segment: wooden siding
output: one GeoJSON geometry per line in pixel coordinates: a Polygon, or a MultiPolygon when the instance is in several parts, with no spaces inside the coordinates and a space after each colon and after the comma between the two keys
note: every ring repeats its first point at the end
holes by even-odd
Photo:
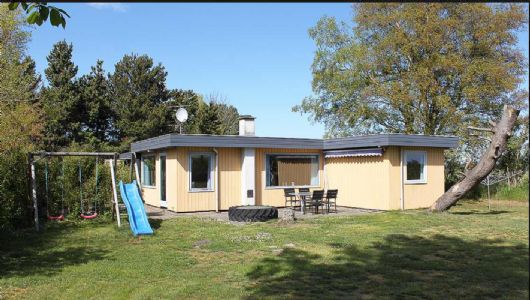
{"type": "MultiPolygon", "coordinates": [[[[402,147],[403,151],[408,150],[415,150],[426,151],[427,155],[426,170],[426,183],[422,184],[404,184],[404,209],[410,209],[425,208],[433,204],[436,199],[444,193],[444,182],[445,178],[444,173],[444,149],[425,147],[402,147]]],[[[391,154],[390,158],[391,176],[392,177],[390,189],[391,193],[391,209],[400,209],[400,162],[401,156],[399,147],[390,147],[391,154]]]]}
{"type": "MultiPolygon", "coordinates": [[[[339,189],[338,205],[345,206],[387,210],[400,209],[400,162],[401,158],[400,147],[387,147],[382,157],[330,158],[326,159],[325,173],[323,170],[324,159],[321,150],[260,148],[256,149],[256,184],[255,197],[257,205],[269,205],[284,207],[283,188],[265,188],[265,155],[277,153],[294,153],[319,154],[319,185],[313,189],[339,189]]],[[[219,158],[219,173],[218,184],[214,181],[214,191],[196,192],[189,192],[188,153],[198,151],[213,152],[212,148],[180,147],[165,150],[166,158],[167,201],[168,209],[179,212],[211,211],[216,209],[216,194],[219,187],[219,210],[226,210],[231,206],[241,204],[241,148],[218,148],[219,158]]],[[[425,147],[403,147],[404,150],[422,150],[427,152],[427,184],[404,184],[405,209],[428,207],[444,192],[444,149],[425,147]]],[[[146,203],[155,206],[160,206],[160,168],[159,153],[156,153],[156,188],[143,187],[143,196],[146,203]]]]}
{"type": "Polygon", "coordinates": [[[220,198],[220,210],[228,210],[230,206],[241,205],[241,165],[242,167],[241,158],[241,148],[218,148],[219,156],[219,168],[220,172],[219,176],[220,198]]]}
{"type": "Polygon", "coordinates": [[[355,157],[333,158],[327,158],[325,167],[326,189],[338,189],[337,205],[342,206],[385,210],[389,209],[388,192],[388,183],[389,179],[388,174],[389,169],[387,160],[386,153],[382,156],[378,157],[355,157]]]}
{"type": "MultiPolygon", "coordinates": [[[[218,190],[217,184],[220,188],[219,199],[219,210],[227,210],[230,206],[239,205],[241,202],[240,188],[241,176],[241,152],[239,148],[226,148],[218,149],[219,157],[219,183],[213,182],[213,191],[205,191],[191,192],[189,185],[189,152],[210,152],[215,154],[212,148],[183,147],[166,149],[166,187],[167,209],[178,212],[209,211],[216,210],[216,194],[218,190]]],[[[143,187],[143,194],[144,201],[149,205],[160,206],[160,166],[159,153],[156,153],[156,188],[143,187]]],[[[215,169],[215,158],[213,166],[215,169]]]]}
{"type": "Polygon", "coordinates": [[[283,193],[283,188],[265,187],[265,178],[266,174],[265,169],[265,155],[268,154],[283,153],[300,154],[304,153],[309,154],[319,154],[319,185],[311,189],[319,189],[323,188],[323,175],[322,177],[323,159],[322,150],[318,149],[288,149],[266,148],[258,148],[256,151],[255,171],[256,171],[255,177],[256,181],[255,186],[255,201],[256,205],[269,205],[279,207],[285,206],[285,201],[283,193]]]}
{"type": "MultiPolygon", "coordinates": [[[[337,201],[338,205],[344,206],[388,210],[396,210],[401,208],[401,173],[401,147],[387,147],[382,157],[326,158],[325,176],[326,180],[326,188],[331,189],[338,188],[339,192],[337,201]]],[[[403,150],[414,150],[427,151],[427,182],[423,184],[404,184],[404,209],[412,209],[428,207],[444,192],[444,149],[427,147],[403,147],[403,150]]]]}

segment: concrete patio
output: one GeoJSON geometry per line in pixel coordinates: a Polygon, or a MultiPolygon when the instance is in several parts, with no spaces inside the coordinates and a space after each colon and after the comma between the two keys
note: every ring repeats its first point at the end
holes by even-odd
{"type": "MultiPolygon", "coordinates": [[[[177,213],[169,210],[147,205],[145,205],[146,212],[149,218],[163,220],[175,218],[190,217],[208,218],[220,221],[229,221],[228,216],[228,211],[222,211],[218,213],[212,211],[206,212],[177,213]]],[[[337,212],[332,211],[328,213],[321,214],[320,210],[318,214],[316,214],[311,211],[307,211],[303,215],[298,208],[295,211],[295,219],[306,219],[321,218],[343,216],[350,216],[361,215],[371,213],[377,213],[382,211],[356,208],[341,207],[337,207],[337,212]]],[[[286,208],[279,208],[278,211],[279,216],[282,216],[282,211],[286,208]]]]}

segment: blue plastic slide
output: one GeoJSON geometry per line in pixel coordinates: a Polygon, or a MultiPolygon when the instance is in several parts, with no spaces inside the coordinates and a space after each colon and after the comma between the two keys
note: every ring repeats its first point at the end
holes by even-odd
{"type": "Polygon", "coordinates": [[[136,181],[130,184],[124,184],[121,180],[119,184],[122,199],[126,206],[130,225],[132,231],[134,236],[141,235],[146,235],[153,234],[153,231],[148,221],[148,220],[141,197],[139,193],[138,188],[136,181]]]}

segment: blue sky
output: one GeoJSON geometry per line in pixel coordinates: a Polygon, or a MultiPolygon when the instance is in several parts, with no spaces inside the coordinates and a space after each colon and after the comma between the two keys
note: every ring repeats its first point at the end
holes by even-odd
{"type": "MultiPolygon", "coordinates": [[[[333,16],[340,20],[350,21],[352,14],[350,4],[340,3],[275,4],[271,3],[243,4],[189,4],[173,3],[157,4],[135,3],[113,3],[105,4],[70,3],[55,5],[66,10],[70,15],[65,29],[44,25],[34,31],[27,51],[36,61],[38,70],[42,75],[47,63],[46,58],[54,43],[63,39],[74,44],[74,61],[79,67],[79,75],[86,74],[98,59],[103,59],[105,70],[112,72],[115,64],[123,55],[132,53],[147,54],[164,65],[168,73],[167,88],[191,89],[201,94],[218,93],[224,95],[232,105],[236,106],[241,114],[250,114],[256,116],[256,134],[262,136],[297,137],[320,138],[324,133],[324,127],[319,124],[311,124],[306,117],[291,111],[291,107],[300,103],[305,96],[311,95],[311,65],[315,48],[314,43],[308,36],[308,30],[324,15],[333,16]]],[[[519,34],[519,43],[528,58],[528,31],[519,34]]]]}

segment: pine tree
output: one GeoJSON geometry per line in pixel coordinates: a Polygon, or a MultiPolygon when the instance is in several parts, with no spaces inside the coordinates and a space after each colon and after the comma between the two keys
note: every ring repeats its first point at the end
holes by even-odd
{"type": "Polygon", "coordinates": [[[219,134],[224,135],[237,135],[239,128],[239,114],[237,108],[229,104],[226,97],[218,93],[213,93],[206,96],[206,99],[208,99],[208,102],[213,103],[216,107],[220,124],[219,130],[219,134]]]}
{"type": "Polygon", "coordinates": [[[209,104],[205,105],[204,110],[204,114],[202,115],[200,127],[200,133],[204,134],[208,134],[217,135],[221,134],[221,122],[219,118],[219,109],[215,102],[211,101],[210,100],[209,104]]]}
{"type": "Polygon", "coordinates": [[[83,114],[82,129],[86,142],[92,145],[98,150],[101,143],[113,142],[114,135],[113,128],[114,114],[111,108],[109,85],[108,79],[103,68],[103,61],[98,60],[95,66],[91,66],[91,72],[87,75],[81,77],[79,85],[81,96],[81,102],[83,106],[83,114]]]}
{"type": "Polygon", "coordinates": [[[166,87],[165,82],[167,74],[164,67],[160,64],[154,65],[152,58],[145,55],[139,56],[135,54],[125,55],[115,66],[115,71],[110,77],[112,101],[112,106],[116,116],[116,127],[119,137],[124,149],[128,148],[128,144],[131,142],[167,133],[171,131],[170,123],[171,117],[171,112],[166,104],[169,98],[170,94],[166,87]]]}
{"type": "Polygon", "coordinates": [[[81,142],[81,127],[82,109],[79,94],[78,83],[75,77],[78,70],[77,66],[72,62],[72,56],[73,46],[65,41],[62,41],[55,44],[51,52],[47,57],[48,63],[45,73],[49,86],[42,90],[42,103],[44,111],[46,115],[46,137],[47,147],[53,149],[70,145],[73,142],[81,142]]]}
{"type": "MultiPolygon", "coordinates": [[[[168,104],[174,108],[178,107],[182,107],[186,109],[188,113],[188,118],[186,122],[182,126],[182,133],[189,134],[195,134],[200,133],[200,124],[201,122],[200,109],[202,101],[202,97],[193,91],[191,90],[186,90],[176,89],[171,91],[171,102],[168,104]]],[[[175,124],[176,121],[174,115],[170,120],[170,124],[175,124]]]]}

